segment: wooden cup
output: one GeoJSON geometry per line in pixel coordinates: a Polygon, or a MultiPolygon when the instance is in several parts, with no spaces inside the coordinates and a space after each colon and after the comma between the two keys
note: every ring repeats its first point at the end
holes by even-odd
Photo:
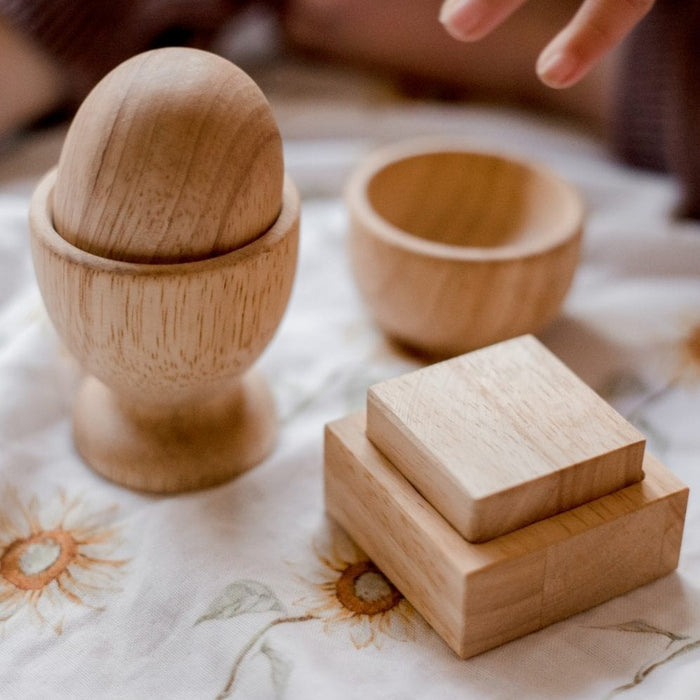
{"type": "Polygon", "coordinates": [[[470,151],[465,146],[441,139],[418,139],[390,146],[371,154],[351,175],[345,193],[350,219],[350,252],[352,268],[359,290],[377,325],[395,342],[435,359],[449,357],[516,336],[539,331],[556,317],[571,283],[578,262],[584,212],[582,201],[574,188],[543,167],[494,154],[470,151]]]}
{"type": "Polygon", "coordinates": [[[52,221],[52,194],[56,178],[54,170],[43,179],[31,200],[30,219],[32,251],[38,282],[50,316],[59,335],[88,372],[75,403],[74,436],[78,451],[95,470],[115,482],[136,489],[155,492],[174,492],[210,486],[226,480],[261,461],[272,449],[277,431],[274,404],[264,379],[249,369],[271,339],[286,308],[296,269],[300,200],[292,181],[285,179],[281,212],[273,225],[254,241],[229,253],[191,262],[168,264],[146,264],[120,261],[94,255],[72,245],[58,234],[52,221]]]}

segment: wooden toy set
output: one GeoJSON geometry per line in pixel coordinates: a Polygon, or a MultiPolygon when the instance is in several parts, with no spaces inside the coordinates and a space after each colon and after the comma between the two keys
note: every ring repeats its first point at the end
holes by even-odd
{"type": "Polygon", "coordinates": [[[645,450],[643,437],[531,336],[523,336],[421,369],[369,388],[367,410],[327,425],[325,449],[325,495],[328,510],[460,656],[469,657],[591,607],[673,571],[677,567],[688,494],[686,487],[645,450]]]}
{"type": "MultiPolygon", "coordinates": [[[[370,157],[351,177],[347,191],[352,265],[359,289],[378,326],[395,341],[440,362],[369,388],[366,411],[331,423],[326,427],[324,476],[327,509],[461,657],[470,656],[569,616],[670,572],[677,566],[688,490],[645,450],[644,438],[532,336],[558,313],[577,266],[584,210],[576,191],[547,170],[500,155],[471,152],[459,144],[430,140],[392,146],[370,157]]],[[[42,295],[57,332],[87,371],[73,413],[76,448],[94,470],[127,487],[154,492],[176,492],[216,485],[259,463],[273,449],[276,432],[274,404],[264,379],[251,368],[275,332],[288,302],[296,267],[300,204],[294,185],[284,174],[281,139],[268,102],[250,78],[226,60],[192,49],[160,49],[130,59],[104,78],[82,104],[68,133],[57,168],[46,175],[33,196],[30,215],[33,258],[42,295]]]]}
{"type": "Polygon", "coordinates": [[[33,258],[41,291],[57,332],[88,373],[76,402],[74,427],[76,448],[95,470],[117,482],[142,491],[171,492],[215,485],[260,462],[273,447],[276,433],[274,406],[264,378],[248,370],[271,339],[286,308],[295,273],[298,241],[299,197],[291,180],[284,178],[281,139],[268,103],[248,75],[224,59],[202,51],[171,48],[146,53],[127,61],[103,79],[84,101],[69,130],[56,171],[50,172],[36,189],[30,211],[33,258]]]}

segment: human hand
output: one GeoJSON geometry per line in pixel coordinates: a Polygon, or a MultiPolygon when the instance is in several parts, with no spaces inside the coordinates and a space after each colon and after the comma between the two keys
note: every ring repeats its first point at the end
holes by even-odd
{"type": "MultiPolygon", "coordinates": [[[[543,83],[554,88],[566,88],[576,83],[607,53],[620,43],[623,39],[654,5],[655,0],[583,0],[581,6],[567,25],[556,35],[540,54],[536,66],[536,72],[543,83]]],[[[476,41],[488,35],[527,0],[444,0],[439,18],[453,38],[469,42],[476,41]]]]}

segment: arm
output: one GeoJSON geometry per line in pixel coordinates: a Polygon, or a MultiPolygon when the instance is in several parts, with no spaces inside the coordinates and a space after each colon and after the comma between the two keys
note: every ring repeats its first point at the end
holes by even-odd
{"type": "MultiPolygon", "coordinates": [[[[604,59],[588,77],[569,90],[551,90],[538,80],[532,68],[541,49],[558,29],[565,24],[579,5],[580,0],[539,0],[527,4],[506,23],[481,41],[468,43],[451,41],[437,20],[442,0],[287,0],[284,18],[286,35],[292,46],[343,63],[351,63],[399,76],[404,84],[420,88],[437,86],[437,90],[471,98],[503,101],[540,110],[564,113],[598,125],[607,117],[610,75],[615,65],[612,60],[604,59]]],[[[489,3],[499,0],[484,0],[489,3]]]]}
{"type": "MultiPolygon", "coordinates": [[[[539,55],[536,66],[537,74],[544,83],[555,88],[569,87],[577,82],[606,54],[619,44],[654,5],[654,0],[584,0],[572,18],[550,42],[539,55]]],[[[441,7],[440,20],[452,36],[463,41],[476,41],[487,35],[527,1],[525,0],[446,0],[441,7]]]]}

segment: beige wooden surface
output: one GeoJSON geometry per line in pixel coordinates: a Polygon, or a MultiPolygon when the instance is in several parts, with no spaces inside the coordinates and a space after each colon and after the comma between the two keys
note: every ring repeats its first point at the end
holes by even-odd
{"type": "Polygon", "coordinates": [[[271,340],[286,309],[296,270],[299,221],[299,196],[291,180],[286,181],[282,212],[271,229],[248,245],[226,254],[199,261],[176,264],[147,264],[109,260],[81,250],[62,238],[52,226],[50,205],[55,173],[51,173],[40,183],[31,202],[31,227],[33,258],[39,285],[51,320],[69,350],[100,383],[82,391],[77,398],[75,433],[77,448],[92,467],[109,478],[133,488],[150,491],[180,491],[220,483],[261,460],[273,446],[276,427],[267,390],[261,380],[239,381],[271,340]],[[238,417],[246,420],[234,429],[231,424],[238,417]]]}
{"type": "Polygon", "coordinates": [[[469,657],[587,609],[672,571],[677,566],[688,494],[687,488],[650,454],[645,457],[645,479],[602,498],[482,544],[471,544],[461,537],[366,438],[364,413],[356,413],[327,425],[325,440],[325,496],[327,509],[460,657],[469,657]]]}
{"type": "Polygon", "coordinates": [[[641,479],[645,437],[613,409],[533,336],[522,336],[373,385],[368,392],[367,436],[467,541],[481,542],[586,502],[641,479]]]}
{"type": "Polygon", "coordinates": [[[244,376],[271,339],[286,309],[296,269],[300,202],[294,184],[285,180],[281,139],[270,105],[251,77],[228,60],[196,49],[165,48],[136,55],[110,72],[84,100],[68,131],[57,166],[39,185],[32,201],[31,221],[34,262],[42,295],[58,332],[89,374],[75,402],[74,433],[77,450],[94,469],[112,480],[135,489],[160,492],[182,491],[217,484],[260,462],[272,451],[277,430],[274,403],[265,381],[258,375],[244,376]]]}
{"type": "Polygon", "coordinates": [[[117,67],[95,87],[76,114],[61,153],[54,197],[54,222],[61,235],[75,246],[107,258],[137,262],[179,262],[202,259],[234,250],[255,239],[272,225],[280,212],[284,169],[280,134],[268,102],[253,80],[228,60],[199,50],[172,47],[140,54],[117,67]]]}
{"type": "Polygon", "coordinates": [[[452,356],[511,337],[539,331],[555,318],[570,286],[578,261],[584,214],[583,203],[575,189],[546,169],[532,162],[471,150],[464,139],[443,137],[411,139],[373,151],[354,168],[344,192],[350,219],[350,254],[355,281],[374,321],[390,338],[432,358],[452,356]]]}

